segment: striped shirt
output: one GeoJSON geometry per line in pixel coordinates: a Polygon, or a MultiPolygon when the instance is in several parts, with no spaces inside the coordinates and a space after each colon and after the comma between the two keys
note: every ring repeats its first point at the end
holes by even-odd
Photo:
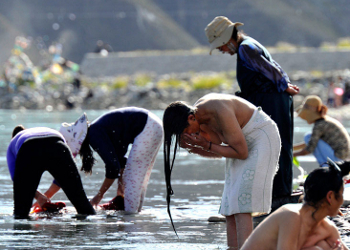
{"type": "Polygon", "coordinates": [[[327,143],[334,151],[335,156],[343,160],[350,158],[350,138],[348,133],[344,126],[340,122],[333,118],[326,116],[324,119],[322,118],[315,121],[310,140],[306,148],[306,150],[312,153],[315,149],[317,145],[319,140],[321,139],[327,143]]]}

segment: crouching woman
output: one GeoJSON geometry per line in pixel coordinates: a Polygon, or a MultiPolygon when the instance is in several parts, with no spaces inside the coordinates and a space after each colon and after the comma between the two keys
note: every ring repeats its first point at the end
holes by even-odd
{"type": "Polygon", "coordinates": [[[328,249],[349,250],[341,240],[339,233],[336,227],[326,216],[335,216],[339,213],[339,209],[343,202],[343,196],[344,186],[341,171],[335,163],[330,160],[328,162],[329,167],[317,168],[308,175],[304,185],[305,193],[304,200],[304,204],[288,204],[281,207],[274,212],[256,227],[251,235],[243,245],[242,250],[271,250],[276,249],[280,250],[284,249],[293,250],[324,250],[328,249]]]}

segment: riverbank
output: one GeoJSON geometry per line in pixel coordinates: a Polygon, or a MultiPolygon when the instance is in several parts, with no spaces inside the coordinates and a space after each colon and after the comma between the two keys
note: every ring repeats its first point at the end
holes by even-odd
{"type": "MultiPolygon", "coordinates": [[[[211,92],[215,92],[233,94],[239,89],[236,79],[235,71],[223,72],[207,72],[192,72],[186,73],[157,75],[153,74],[146,74],[124,75],[116,77],[90,77],[83,75],[73,78],[69,82],[61,81],[48,81],[38,84],[31,83],[29,84],[23,83],[19,85],[12,86],[4,84],[0,87],[0,109],[37,109],[44,110],[91,109],[109,109],[130,106],[136,106],[143,107],[147,109],[163,109],[170,103],[177,100],[182,100],[193,104],[197,99],[206,94],[211,92]]],[[[319,71],[297,71],[288,73],[292,83],[300,86],[300,94],[294,97],[295,106],[299,105],[305,96],[309,94],[314,94],[318,95],[326,102],[329,82],[333,81],[340,88],[344,88],[344,84],[350,81],[350,70],[319,71]]]]}

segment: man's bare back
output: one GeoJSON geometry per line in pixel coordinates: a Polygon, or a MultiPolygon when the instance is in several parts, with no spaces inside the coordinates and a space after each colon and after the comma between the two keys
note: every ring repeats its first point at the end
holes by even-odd
{"type": "Polygon", "coordinates": [[[212,93],[204,96],[196,102],[194,106],[197,108],[197,113],[201,118],[202,122],[201,124],[209,127],[220,135],[221,131],[222,124],[219,123],[218,114],[224,114],[228,117],[236,117],[237,121],[242,129],[249,121],[253,113],[256,108],[256,106],[245,100],[239,97],[231,95],[225,94],[212,93]]]}

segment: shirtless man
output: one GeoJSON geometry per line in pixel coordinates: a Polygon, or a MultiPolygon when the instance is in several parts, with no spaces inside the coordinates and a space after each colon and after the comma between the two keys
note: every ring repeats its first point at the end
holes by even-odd
{"type": "Polygon", "coordinates": [[[170,152],[173,136],[176,140],[174,147],[174,159],[178,146],[185,148],[191,153],[195,153],[205,157],[226,158],[226,165],[225,184],[220,209],[220,213],[226,217],[227,225],[227,237],[229,249],[236,249],[242,246],[245,240],[249,236],[253,229],[251,213],[256,212],[269,213],[271,208],[273,178],[276,173],[281,144],[277,127],[274,121],[259,108],[244,99],[232,95],[211,93],[201,98],[192,106],[178,101],[170,104],[164,112],[163,123],[165,136],[164,141],[165,172],[166,178],[168,210],[171,219],[169,206],[170,197],[173,193],[170,181],[172,167],[174,162],[170,156],[170,152]]]}
{"type": "Polygon", "coordinates": [[[348,249],[341,240],[339,233],[336,227],[326,216],[337,216],[340,207],[343,203],[343,195],[344,187],[341,172],[334,163],[329,161],[329,167],[319,168],[310,173],[305,182],[305,193],[304,204],[289,204],[285,205],[274,212],[260,224],[254,230],[243,246],[241,250],[272,250],[276,249],[281,250],[319,250],[338,249],[346,250],[348,249]]]}

